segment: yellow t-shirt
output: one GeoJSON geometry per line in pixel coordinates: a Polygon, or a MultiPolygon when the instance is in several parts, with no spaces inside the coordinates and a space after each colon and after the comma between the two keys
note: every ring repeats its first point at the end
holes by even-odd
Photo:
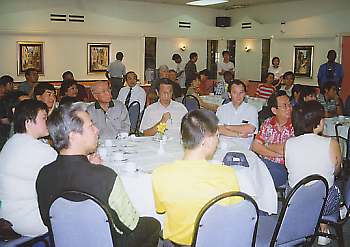
{"type": "MultiPolygon", "coordinates": [[[[231,167],[211,164],[204,160],[179,160],[171,164],[161,166],[154,170],[152,178],[155,205],[157,213],[165,213],[165,219],[163,233],[163,237],[172,241],[178,244],[187,245],[191,246],[195,220],[202,207],[211,199],[220,194],[231,191],[239,191],[239,185],[234,171],[231,167]]],[[[224,203],[237,203],[240,199],[227,201],[224,203]]]]}

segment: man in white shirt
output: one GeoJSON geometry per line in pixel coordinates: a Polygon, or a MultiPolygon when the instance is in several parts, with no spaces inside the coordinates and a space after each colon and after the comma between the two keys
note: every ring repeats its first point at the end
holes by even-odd
{"type": "Polygon", "coordinates": [[[14,231],[25,236],[37,236],[46,233],[48,230],[41,220],[37,199],[37,195],[35,187],[36,179],[41,168],[55,160],[57,156],[57,152],[51,147],[38,139],[48,135],[48,131],[46,123],[48,110],[46,104],[40,101],[30,99],[22,101],[16,108],[14,115],[14,129],[15,133],[5,144],[0,154],[0,197],[1,201],[0,214],[0,218],[4,218],[12,223],[14,231]]]}
{"type": "Polygon", "coordinates": [[[135,72],[131,71],[129,71],[126,75],[126,80],[127,86],[123,87],[120,91],[117,99],[122,102],[127,106],[125,107],[129,107],[132,102],[136,101],[140,103],[140,112],[142,112],[145,106],[146,98],[146,93],[144,89],[137,83],[137,76],[135,72]]]}
{"type": "Polygon", "coordinates": [[[240,145],[244,148],[249,149],[253,139],[253,134],[257,132],[258,126],[258,113],[255,107],[248,104],[243,101],[246,95],[246,86],[242,81],[238,80],[234,80],[229,89],[230,95],[232,101],[226,104],[219,107],[216,114],[219,120],[219,132],[221,136],[224,136],[223,141],[226,139],[234,140],[240,145]]]}
{"type": "Polygon", "coordinates": [[[172,56],[172,60],[176,63],[176,67],[177,79],[181,88],[185,88],[186,87],[185,84],[186,80],[185,73],[185,66],[183,65],[181,56],[179,54],[175,54],[172,56]]]}
{"type": "Polygon", "coordinates": [[[234,79],[234,73],[235,69],[234,65],[230,60],[229,62],[230,55],[228,51],[224,51],[222,52],[223,60],[222,62],[218,63],[218,67],[217,69],[218,73],[217,78],[218,81],[224,81],[223,74],[224,76],[225,71],[230,71],[232,74],[234,79]]]}
{"type": "Polygon", "coordinates": [[[187,113],[187,110],[183,104],[177,102],[172,100],[173,87],[171,81],[166,78],[161,80],[160,79],[159,101],[147,107],[144,114],[140,127],[140,131],[141,130],[145,136],[154,136],[157,132],[157,126],[161,123],[165,123],[167,126],[167,133],[171,136],[175,137],[179,137],[182,117],[187,113]]]}

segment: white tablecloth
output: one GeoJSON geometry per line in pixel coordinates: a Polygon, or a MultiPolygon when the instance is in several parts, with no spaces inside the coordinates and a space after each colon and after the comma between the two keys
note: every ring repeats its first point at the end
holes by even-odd
{"type": "MultiPolygon", "coordinates": [[[[113,147],[108,147],[109,150],[106,165],[115,170],[121,177],[125,188],[133,204],[141,216],[151,216],[157,218],[162,222],[162,216],[156,214],[155,209],[152,190],[151,173],[156,167],[182,158],[183,154],[183,150],[179,140],[172,139],[163,145],[165,151],[160,154],[160,143],[154,140],[150,137],[139,137],[126,140],[115,141],[113,147]],[[124,156],[125,160],[121,161],[116,161],[111,158],[115,153],[119,153],[125,152],[124,156]]],[[[249,167],[234,167],[239,182],[240,190],[252,196],[257,202],[259,209],[271,213],[277,213],[277,196],[272,179],[269,172],[263,162],[252,152],[248,150],[243,150],[238,147],[225,143],[225,145],[220,145],[213,159],[212,163],[221,163],[224,156],[228,151],[237,151],[245,153],[247,159],[249,163],[249,167]]]]}
{"type": "Polygon", "coordinates": [[[344,116],[341,117],[325,118],[325,125],[324,129],[323,134],[329,136],[336,136],[335,127],[336,124],[340,124],[342,125],[338,127],[339,135],[344,138],[347,139],[348,137],[348,132],[350,125],[350,118],[348,117],[342,117],[344,116]]]}

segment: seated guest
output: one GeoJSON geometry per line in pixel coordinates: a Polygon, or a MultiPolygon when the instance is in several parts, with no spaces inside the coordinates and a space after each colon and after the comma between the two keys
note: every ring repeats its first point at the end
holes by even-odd
{"type": "MultiPolygon", "coordinates": [[[[232,191],[239,191],[238,181],[235,174],[234,169],[226,166],[210,164],[207,160],[211,159],[217,148],[218,142],[218,120],[213,112],[201,109],[186,114],[182,120],[181,127],[181,137],[184,150],[184,155],[183,160],[174,161],[173,163],[161,166],[154,170],[152,177],[153,191],[156,211],[161,214],[165,214],[165,218],[163,228],[163,237],[181,245],[191,245],[195,221],[198,214],[201,209],[209,200],[222,193],[232,191]]],[[[229,202],[231,203],[237,202],[237,199],[229,202]]]]}
{"type": "Polygon", "coordinates": [[[92,94],[96,100],[94,104],[88,106],[87,111],[91,116],[93,122],[95,126],[99,129],[100,137],[102,139],[113,139],[117,137],[121,133],[128,133],[130,130],[130,122],[128,112],[126,106],[121,102],[117,100],[112,100],[111,90],[107,81],[97,81],[92,87],[92,94]]]}
{"type": "Polygon", "coordinates": [[[183,95],[181,87],[177,79],[176,80],[176,75],[177,75],[175,70],[169,70],[168,77],[168,79],[172,81],[173,89],[173,98],[174,100],[178,99],[182,100],[182,97],[183,95]]]}
{"type": "Polygon", "coordinates": [[[186,95],[191,95],[195,97],[198,101],[200,105],[201,108],[204,108],[211,111],[216,112],[219,106],[215,104],[205,102],[200,96],[200,81],[199,76],[198,74],[196,80],[193,81],[191,85],[188,89],[186,95]]]}
{"type": "Polygon", "coordinates": [[[200,79],[199,92],[200,95],[209,95],[209,94],[214,92],[214,86],[215,84],[213,80],[209,80],[209,71],[206,69],[205,69],[199,72],[200,79]]]}
{"type": "Polygon", "coordinates": [[[158,69],[158,74],[159,72],[158,78],[151,82],[151,89],[156,90],[158,93],[159,91],[159,85],[162,79],[167,78],[168,78],[169,69],[167,65],[160,65],[158,69]]]}
{"type": "Polygon", "coordinates": [[[275,88],[273,85],[274,78],[274,74],[272,73],[268,73],[264,83],[259,84],[259,85],[256,92],[256,97],[259,97],[264,99],[268,99],[275,90],[275,88]]]}
{"type": "MultiPolygon", "coordinates": [[[[294,85],[291,91],[291,94],[290,101],[293,108],[299,106],[299,105],[301,102],[301,93],[303,90],[304,87],[306,87],[299,84],[295,84],[297,85],[294,85]]],[[[285,91],[284,89],[283,91],[285,91]]]]}
{"type": "Polygon", "coordinates": [[[38,82],[39,76],[38,77],[38,73],[35,68],[30,68],[25,71],[25,75],[26,81],[22,82],[19,86],[19,91],[21,91],[29,95],[30,96],[32,96],[33,91],[38,82]]]}
{"type": "Polygon", "coordinates": [[[317,100],[321,103],[325,110],[325,117],[334,117],[342,114],[341,103],[339,96],[337,94],[337,88],[335,83],[331,82],[327,82],[326,84],[325,82],[322,92],[318,96],[317,100]]]}
{"type": "Polygon", "coordinates": [[[217,82],[214,91],[215,91],[215,95],[220,95],[225,96],[227,89],[226,87],[232,82],[233,78],[233,73],[230,71],[225,71],[223,75],[223,80],[217,82]]]}
{"type": "Polygon", "coordinates": [[[177,74],[175,70],[171,69],[170,71],[169,69],[168,75],[168,79],[169,79],[174,82],[178,83],[177,74]]]}
{"type": "Polygon", "coordinates": [[[311,86],[303,86],[303,87],[300,93],[300,104],[302,104],[309,101],[313,101],[317,99],[316,94],[315,88],[311,86]]]}
{"type": "Polygon", "coordinates": [[[253,135],[258,128],[258,113],[255,107],[248,104],[243,101],[246,95],[246,86],[242,81],[238,80],[234,80],[229,89],[231,100],[232,101],[219,107],[216,114],[219,120],[219,134],[226,137],[230,137],[231,140],[235,139],[243,147],[249,149],[253,139],[253,135]]]}
{"type": "Polygon", "coordinates": [[[48,83],[40,83],[34,88],[33,97],[33,98],[43,102],[47,105],[48,109],[48,114],[50,115],[55,107],[56,107],[56,93],[55,89],[53,85],[48,83]]]}
{"type": "Polygon", "coordinates": [[[60,105],[65,104],[71,104],[79,101],[77,97],[78,93],[77,83],[74,79],[72,80],[64,80],[61,85],[60,92],[60,97],[61,97],[60,101],[60,105]]]}
{"type": "Polygon", "coordinates": [[[159,97],[159,101],[148,106],[145,110],[140,127],[140,131],[142,131],[145,136],[154,136],[157,132],[157,126],[161,123],[167,124],[168,133],[175,137],[179,136],[180,125],[182,117],[187,113],[187,110],[183,104],[177,102],[172,100],[172,95],[173,89],[172,84],[170,80],[165,78],[160,81],[159,97]]]}
{"type": "MultiPolygon", "coordinates": [[[[288,180],[289,186],[293,187],[304,178],[310,175],[315,174],[321,175],[327,180],[329,188],[328,198],[323,211],[323,215],[331,215],[335,213],[339,210],[339,204],[340,196],[339,191],[334,182],[335,175],[339,174],[341,161],[342,159],[339,145],[336,140],[329,137],[325,137],[321,136],[324,126],[324,109],[320,103],[316,101],[304,102],[300,107],[293,110],[292,121],[296,137],[293,137],[287,140],[285,147],[285,164],[288,171],[288,180]],[[317,154],[315,154],[315,150],[317,150],[317,154]]],[[[327,225],[321,224],[321,229],[324,233],[327,228],[327,225]]]]}
{"type": "MultiPolygon", "coordinates": [[[[76,85],[78,90],[77,97],[76,95],[77,101],[81,101],[85,102],[88,101],[88,96],[87,91],[84,85],[77,83],[76,85]]],[[[63,82],[69,80],[75,80],[74,77],[73,73],[70,71],[65,71],[62,75],[63,82]]]]}
{"type": "Polygon", "coordinates": [[[137,76],[135,72],[131,71],[130,71],[126,73],[126,81],[127,85],[120,90],[117,99],[125,104],[126,107],[128,108],[131,103],[135,101],[139,102],[140,104],[140,112],[142,112],[145,106],[146,98],[146,93],[144,89],[137,83],[137,76]]]}
{"type": "Polygon", "coordinates": [[[48,131],[46,123],[47,117],[47,107],[43,102],[29,99],[22,102],[17,106],[14,115],[14,126],[15,134],[7,141],[0,154],[0,195],[1,201],[0,214],[0,218],[4,218],[12,223],[14,231],[25,236],[36,236],[46,233],[48,230],[41,220],[35,188],[35,182],[38,174],[41,168],[55,160],[57,156],[56,151],[48,145],[37,139],[48,135],[48,131]]]}
{"type": "Polygon", "coordinates": [[[252,150],[258,154],[266,165],[273,179],[275,186],[277,187],[285,184],[287,180],[287,171],[284,165],[285,164],[284,157],[284,147],[287,140],[294,135],[293,127],[291,121],[291,105],[288,97],[285,91],[276,91],[271,96],[269,100],[270,102],[271,111],[274,115],[274,116],[265,120],[261,126],[259,131],[254,140],[252,146],[252,150]]]}
{"type": "Polygon", "coordinates": [[[292,91],[294,84],[295,76],[293,72],[291,71],[289,71],[283,74],[283,75],[281,84],[279,90],[287,91],[286,92],[289,97],[293,96],[292,95],[292,91]]]}
{"type": "Polygon", "coordinates": [[[93,153],[96,151],[98,140],[98,130],[93,124],[88,113],[83,110],[80,105],[61,105],[50,117],[48,123],[50,135],[52,138],[54,147],[58,150],[59,154],[56,160],[42,168],[39,173],[36,183],[36,187],[41,217],[45,225],[49,224],[48,212],[53,199],[60,195],[63,191],[72,190],[86,192],[99,199],[107,208],[114,222],[110,222],[112,229],[113,240],[115,246],[143,246],[156,247],[158,242],[160,226],[159,222],[152,218],[146,217],[139,217],[135,209],[130,201],[119,176],[111,169],[105,166],[101,165],[101,159],[93,153]]]}

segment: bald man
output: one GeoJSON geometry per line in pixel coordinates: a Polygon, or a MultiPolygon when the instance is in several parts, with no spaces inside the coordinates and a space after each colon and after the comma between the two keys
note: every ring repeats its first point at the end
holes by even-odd
{"type": "Polygon", "coordinates": [[[92,93],[95,99],[95,103],[91,105],[87,108],[87,111],[90,115],[94,124],[99,130],[99,136],[101,140],[108,139],[113,139],[117,137],[119,133],[129,133],[130,129],[130,122],[128,112],[126,106],[121,102],[117,100],[112,100],[111,90],[107,81],[97,81],[95,85],[92,88],[92,93]]]}

